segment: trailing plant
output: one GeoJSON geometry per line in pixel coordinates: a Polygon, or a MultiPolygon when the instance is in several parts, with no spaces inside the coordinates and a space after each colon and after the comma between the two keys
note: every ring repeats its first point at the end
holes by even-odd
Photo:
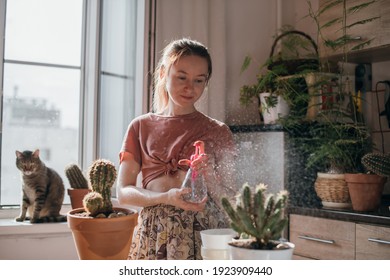
{"type": "Polygon", "coordinates": [[[242,236],[247,235],[253,238],[252,247],[255,249],[271,249],[278,245],[276,241],[280,239],[283,231],[288,224],[288,220],[285,215],[284,210],[286,206],[288,197],[287,191],[281,191],[277,194],[267,194],[267,186],[263,184],[258,185],[253,192],[248,183],[245,183],[242,188],[240,197],[238,198],[236,207],[234,208],[226,197],[222,198],[222,205],[231,220],[231,225],[232,229],[242,236]]]}
{"type": "Polygon", "coordinates": [[[82,171],[78,165],[76,164],[69,164],[69,165],[65,167],[65,174],[70,184],[71,188],[76,189],[88,189],[88,182],[82,171]]]}
{"type": "MultiPolygon", "coordinates": [[[[240,104],[246,106],[256,100],[260,106],[259,94],[265,92],[270,93],[270,97],[266,101],[266,107],[271,108],[276,106],[278,96],[282,96],[284,100],[288,103],[293,112],[300,110],[307,102],[307,89],[303,77],[294,77],[284,78],[292,74],[301,74],[318,69],[318,56],[316,46],[314,42],[310,43],[311,38],[302,32],[295,30],[290,26],[286,25],[279,32],[279,36],[275,36],[275,41],[268,59],[260,65],[255,83],[248,85],[243,85],[240,89],[240,104]],[[279,39],[281,42],[281,51],[274,53],[279,39]]],[[[252,62],[251,56],[246,56],[241,67],[241,74],[249,67],[252,62]]]]}
{"type": "MultiPolygon", "coordinates": [[[[279,87],[277,78],[285,71],[282,66],[272,71],[262,71],[261,69],[266,68],[272,60],[268,60],[265,64],[260,67],[260,72],[256,77],[256,83],[249,85],[243,85],[240,89],[240,103],[246,106],[253,102],[256,99],[259,103],[259,94],[263,92],[275,93],[279,87]]],[[[246,57],[242,66],[241,71],[245,71],[249,65],[251,60],[249,57],[246,57]]],[[[271,99],[268,105],[270,107],[276,107],[276,95],[275,98],[271,99]]]]}
{"type": "Polygon", "coordinates": [[[112,162],[104,159],[99,159],[94,161],[89,170],[89,180],[93,191],[89,193],[85,196],[83,200],[83,204],[85,209],[90,215],[95,217],[101,214],[108,216],[113,212],[113,206],[111,200],[111,189],[116,179],[117,174],[115,166],[112,162]]]}

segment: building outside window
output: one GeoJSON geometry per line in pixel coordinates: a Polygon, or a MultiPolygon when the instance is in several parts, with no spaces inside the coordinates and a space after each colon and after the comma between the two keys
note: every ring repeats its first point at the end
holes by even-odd
{"type": "MultiPolygon", "coordinates": [[[[21,178],[15,164],[15,151],[32,150],[39,149],[41,158],[47,166],[54,168],[62,177],[67,188],[69,185],[64,173],[64,167],[70,163],[78,163],[85,171],[93,159],[100,157],[108,159],[118,165],[118,155],[123,135],[128,124],[135,115],[141,113],[143,76],[139,67],[139,60],[143,55],[143,17],[144,1],[124,0],[110,1],[82,0],[0,0],[0,35],[4,34],[5,41],[0,43],[0,56],[2,63],[0,67],[0,83],[2,90],[0,139],[1,157],[0,206],[20,205],[21,199],[21,178]]],[[[66,194],[64,203],[70,203],[66,194]]]]}

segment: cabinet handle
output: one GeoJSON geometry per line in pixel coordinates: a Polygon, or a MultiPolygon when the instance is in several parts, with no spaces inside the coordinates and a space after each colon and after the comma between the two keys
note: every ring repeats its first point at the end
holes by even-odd
{"type": "Polygon", "coordinates": [[[372,238],[368,238],[368,241],[377,243],[390,245],[390,241],[383,240],[379,239],[372,238]]]}
{"type": "Polygon", "coordinates": [[[304,239],[306,240],[315,241],[328,244],[333,244],[336,242],[333,240],[328,240],[316,238],[308,236],[298,236],[298,238],[304,239]]]}

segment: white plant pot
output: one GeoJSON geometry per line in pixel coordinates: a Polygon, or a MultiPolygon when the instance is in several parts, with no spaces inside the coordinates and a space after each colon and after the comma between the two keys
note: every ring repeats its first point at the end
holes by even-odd
{"type": "Polygon", "coordinates": [[[250,249],[238,247],[229,244],[230,250],[230,259],[233,260],[291,260],[295,246],[294,244],[289,242],[284,242],[290,247],[286,249],[263,250],[250,249]]]}
{"type": "Polygon", "coordinates": [[[201,249],[201,255],[203,260],[229,260],[230,258],[230,250],[228,246],[226,249],[219,250],[221,249],[208,249],[202,246],[201,249]]]}
{"type": "Polygon", "coordinates": [[[274,124],[280,117],[284,117],[288,115],[290,110],[290,109],[287,103],[281,96],[277,96],[277,103],[275,107],[267,107],[266,98],[270,96],[270,93],[261,93],[259,94],[261,105],[261,112],[263,116],[264,122],[264,124],[274,124]]]}
{"type": "Polygon", "coordinates": [[[218,229],[211,229],[200,231],[201,238],[202,242],[202,246],[207,249],[223,250],[227,250],[229,248],[228,244],[237,234],[235,231],[229,228],[222,228],[218,229]]]}

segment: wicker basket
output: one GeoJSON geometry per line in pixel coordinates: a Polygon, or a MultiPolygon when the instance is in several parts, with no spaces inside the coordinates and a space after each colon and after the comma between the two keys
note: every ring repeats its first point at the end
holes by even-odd
{"type": "MultiPolygon", "coordinates": [[[[268,67],[268,70],[272,70],[278,67],[282,67],[283,71],[285,71],[285,75],[291,75],[299,73],[305,70],[309,70],[318,71],[319,67],[319,60],[316,58],[296,58],[298,59],[280,60],[276,60],[272,61],[268,67]]],[[[274,52],[278,41],[287,36],[292,35],[298,35],[303,37],[308,40],[311,44],[316,53],[318,58],[318,48],[315,42],[310,36],[303,32],[295,30],[291,30],[283,33],[276,37],[272,46],[270,54],[270,59],[274,59],[274,52]]]]}
{"type": "Polygon", "coordinates": [[[315,184],[315,190],[318,196],[321,200],[326,202],[341,203],[351,203],[348,187],[346,181],[345,183],[344,174],[338,174],[318,173],[317,178],[315,184]]]}

